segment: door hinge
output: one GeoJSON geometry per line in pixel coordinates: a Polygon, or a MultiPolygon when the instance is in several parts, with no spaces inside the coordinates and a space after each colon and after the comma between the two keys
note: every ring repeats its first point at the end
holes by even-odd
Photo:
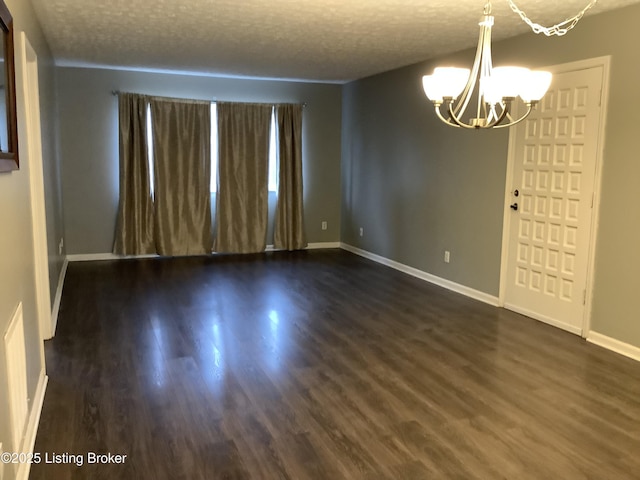
{"type": "Polygon", "coordinates": [[[583,305],[586,305],[586,289],[584,289],[583,292],[583,305]]]}
{"type": "Polygon", "coordinates": [[[595,193],[592,193],[591,204],[591,208],[595,207],[594,206],[594,201],[595,193]]]}

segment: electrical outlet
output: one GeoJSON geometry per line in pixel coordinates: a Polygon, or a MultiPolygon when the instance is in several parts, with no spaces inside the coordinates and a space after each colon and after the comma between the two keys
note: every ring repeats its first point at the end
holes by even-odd
{"type": "Polygon", "coordinates": [[[445,251],[444,254],[444,262],[446,263],[450,263],[450,253],[449,251],[445,251]]]}
{"type": "Polygon", "coordinates": [[[359,236],[362,237],[363,237],[364,232],[363,231],[363,227],[360,227],[359,230],[359,236]]]}
{"type": "Polygon", "coordinates": [[[321,226],[322,230],[327,230],[328,226],[328,225],[327,221],[322,221],[321,226]]]}

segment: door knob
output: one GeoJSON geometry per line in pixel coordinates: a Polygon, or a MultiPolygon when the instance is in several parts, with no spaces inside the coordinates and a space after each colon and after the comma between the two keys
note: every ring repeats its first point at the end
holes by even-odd
{"type": "Polygon", "coordinates": [[[509,207],[515,211],[519,210],[518,209],[518,204],[516,203],[512,203],[514,204],[510,205],[511,206],[509,207]]]}

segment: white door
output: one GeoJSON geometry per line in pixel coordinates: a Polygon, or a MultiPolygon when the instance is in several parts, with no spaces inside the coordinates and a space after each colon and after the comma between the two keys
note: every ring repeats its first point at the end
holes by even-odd
{"type": "Polygon", "coordinates": [[[599,146],[601,103],[604,67],[599,66],[555,74],[549,91],[531,115],[510,133],[516,137],[511,152],[513,162],[508,210],[508,248],[504,282],[504,304],[507,308],[575,333],[581,334],[583,330],[587,280],[592,234],[594,190],[599,146]]]}

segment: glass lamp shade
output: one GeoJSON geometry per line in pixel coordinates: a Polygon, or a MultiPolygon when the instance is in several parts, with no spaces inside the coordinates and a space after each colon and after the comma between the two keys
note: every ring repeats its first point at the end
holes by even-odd
{"type": "Polygon", "coordinates": [[[524,85],[528,84],[528,80],[532,72],[528,69],[523,67],[515,67],[509,66],[507,67],[497,67],[492,70],[490,76],[483,78],[481,82],[485,101],[491,104],[497,104],[501,102],[503,98],[508,97],[514,98],[520,95],[524,85]]]}
{"type": "Polygon", "coordinates": [[[441,103],[444,97],[457,98],[464,89],[470,74],[470,70],[465,68],[445,67],[437,67],[432,75],[423,76],[423,88],[427,97],[432,101],[441,103]]]}
{"type": "Polygon", "coordinates": [[[442,103],[443,99],[443,95],[441,89],[438,79],[433,74],[423,76],[422,80],[424,93],[432,102],[442,103]]]}
{"type": "Polygon", "coordinates": [[[494,86],[502,97],[517,97],[520,93],[523,83],[525,83],[530,73],[529,68],[508,66],[506,67],[497,67],[492,70],[491,77],[495,82],[494,86]]]}
{"type": "Polygon", "coordinates": [[[550,72],[542,71],[530,71],[522,85],[520,95],[523,100],[527,103],[536,102],[540,100],[546,93],[552,81],[552,75],[550,72]]]}

